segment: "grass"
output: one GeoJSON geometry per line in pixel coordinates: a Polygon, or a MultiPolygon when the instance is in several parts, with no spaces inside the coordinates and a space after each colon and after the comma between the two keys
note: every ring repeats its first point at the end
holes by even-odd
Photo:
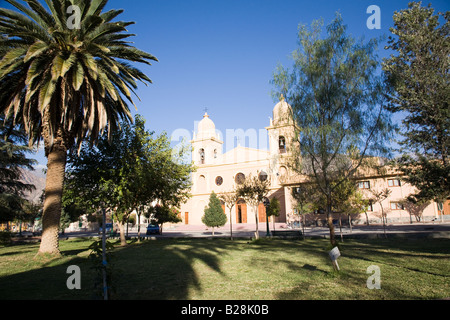
{"type": "MultiPolygon", "coordinates": [[[[440,299],[450,297],[450,239],[382,239],[348,240],[340,244],[341,256],[338,260],[341,272],[334,271],[328,256],[329,242],[325,239],[292,240],[266,239],[256,241],[217,239],[163,239],[132,244],[126,247],[115,247],[111,261],[114,292],[110,293],[112,299],[141,299],[240,300],[278,300],[305,299],[309,300],[352,299],[440,299]],[[369,276],[366,272],[369,265],[377,265],[381,271],[381,290],[369,290],[365,285],[369,276]]],[[[99,299],[99,295],[93,285],[99,278],[88,256],[90,252],[88,248],[93,241],[88,239],[60,241],[62,258],[42,257],[35,259],[39,244],[7,246],[0,247],[0,299],[99,299]],[[67,290],[66,281],[70,275],[66,273],[68,265],[78,265],[81,270],[81,290],[67,290]]]]}

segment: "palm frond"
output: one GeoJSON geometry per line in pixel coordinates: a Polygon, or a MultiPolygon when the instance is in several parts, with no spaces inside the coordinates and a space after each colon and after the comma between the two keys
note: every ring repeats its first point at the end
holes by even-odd
{"type": "Polygon", "coordinates": [[[47,9],[37,0],[24,0],[24,5],[18,0],[6,0],[19,11],[0,9],[0,89],[3,93],[0,97],[0,112],[6,114],[22,124],[28,135],[30,145],[44,139],[46,152],[50,151],[57,136],[61,134],[68,147],[73,143],[79,147],[84,140],[96,141],[106,128],[109,136],[119,125],[120,120],[133,121],[128,103],[134,104],[131,94],[136,96],[137,80],[146,84],[151,83],[150,78],[131,63],[140,63],[151,65],[150,61],[159,61],[152,55],[133,47],[131,42],[122,41],[136,35],[127,33],[126,27],[135,22],[114,21],[124,10],[111,10],[103,12],[108,0],[45,0],[47,9]],[[72,5],[77,5],[81,13],[80,29],[67,27],[66,22],[69,15],[66,10],[72,5]]]}

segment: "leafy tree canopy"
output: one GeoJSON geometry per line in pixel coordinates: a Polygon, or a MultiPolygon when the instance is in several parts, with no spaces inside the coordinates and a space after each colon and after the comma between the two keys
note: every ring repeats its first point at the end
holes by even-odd
{"type": "Polygon", "coordinates": [[[141,206],[150,206],[152,202],[158,202],[168,206],[177,206],[189,197],[190,177],[193,167],[189,164],[182,163],[183,152],[174,152],[170,145],[170,138],[164,133],[157,137],[145,129],[145,120],[137,114],[134,124],[122,123],[122,130],[113,133],[111,144],[106,136],[102,137],[96,146],[92,148],[86,143],[77,156],[77,151],[73,150],[69,157],[65,191],[76,197],[79,206],[95,211],[102,207],[108,208],[114,215],[114,220],[120,223],[124,223],[133,210],[141,206]]]}
{"type": "Polygon", "coordinates": [[[223,226],[227,222],[227,218],[225,214],[220,201],[216,194],[213,191],[210,196],[209,203],[207,207],[205,208],[203,218],[202,216],[202,221],[206,226],[214,228],[223,226]]]}
{"type": "Polygon", "coordinates": [[[272,82],[277,96],[283,95],[291,106],[294,118],[299,128],[298,137],[301,148],[291,148],[295,153],[290,167],[308,177],[308,182],[317,186],[317,190],[325,196],[326,208],[330,230],[330,240],[334,245],[334,230],[331,214],[333,196],[340,184],[354,176],[359,168],[369,156],[389,156],[389,149],[385,142],[391,138],[393,132],[389,112],[383,107],[383,80],[378,69],[380,63],[377,54],[378,39],[372,39],[367,42],[355,39],[348,34],[340,14],[337,13],[335,18],[326,28],[326,36],[321,36],[323,23],[320,19],[313,22],[310,29],[303,25],[299,25],[298,38],[299,47],[292,55],[294,62],[292,70],[279,66],[276,71],[272,82]]]}
{"type": "Polygon", "coordinates": [[[389,38],[387,49],[393,50],[393,54],[383,62],[383,68],[388,86],[389,109],[395,112],[401,112],[403,127],[401,131],[403,138],[399,143],[402,157],[396,162],[405,175],[405,180],[420,189],[415,196],[416,201],[436,200],[440,202],[450,196],[450,105],[450,92],[449,88],[450,78],[450,11],[436,14],[431,4],[424,8],[420,2],[411,2],[408,8],[395,13],[393,17],[394,25],[390,30],[393,34],[389,38]]]}

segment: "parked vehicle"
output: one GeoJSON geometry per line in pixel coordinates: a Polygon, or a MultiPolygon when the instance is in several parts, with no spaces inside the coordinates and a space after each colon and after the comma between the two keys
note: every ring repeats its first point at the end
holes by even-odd
{"type": "Polygon", "coordinates": [[[155,234],[161,234],[161,230],[159,225],[150,224],[147,226],[147,230],[146,235],[155,234]]]}
{"type": "MultiPolygon", "coordinates": [[[[105,233],[106,231],[106,233],[110,233],[113,227],[113,224],[111,223],[106,223],[105,233]]],[[[103,231],[103,226],[100,226],[99,231],[100,235],[103,231]]]]}

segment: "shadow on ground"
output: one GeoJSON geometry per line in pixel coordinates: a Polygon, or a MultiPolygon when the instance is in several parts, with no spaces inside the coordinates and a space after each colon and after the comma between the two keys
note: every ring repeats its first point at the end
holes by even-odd
{"type": "MultiPolygon", "coordinates": [[[[161,239],[156,241],[149,240],[124,247],[115,247],[111,259],[112,280],[110,284],[110,299],[180,300],[189,299],[193,293],[200,293],[204,290],[201,277],[198,273],[198,265],[220,281],[227,282],[229,277],[222,264],[222,256],[243,253],[244,249],[253,251],[246,262],[250,266],[266,262],[267,268],[281,266],[289,272],[301,272],[306,275],[303,282],[297,282],[277,294],[277,299],[296,299],[305,296],[311,299],[321,299],[321,290],[325,293],[335,286],[336,290],[335,299],[340,299],[339,292],[351,286],[357,288],[364,287],[367,276],[363,268],[361,272],[345,271],[346,264],[366,268],[371,264],[377,264],[393,270],[412,272],[416,275],[425,275],[449,280],[450,271],[430,268],[428,263],[450,258],[450,240],[435,241],[431,242],[401,240],[397,241],[383,240],[347,241],[341,244],[341,260],[345,270],[339,275],[334,274],[330,265],[326,246],[328,242],[323,240],[313,241],[276,240],[255,242],[235,241],[224,239],[161,239]],[[422,266],[420,261],[410,266],[407,259],[425,258],[422,266]],[[298,259],[291,259],[300,252],[304,256],[298,259]]],[[[95,299],[102,299],[94,285],[99,279],[88,257],[88,247],[93,240],[70,240],[61,242],[62,258],[41,263],[31,262],[29,269],[19,270],[11,270],[9,275],[0,276],[0,300],[17,299],[25,300],[40,299],[46,300],[95,299]],[[69,276],[66,269],[71,265],[78,265],[81,270],[81,290],[69,290],[65,284],[69,276]]],[[[8,248],[0,248],[0,265],[10,268],[6,259],[11,259],[11,263],[20,263],[21,258],[25,265],[37,250],[37,246],[19,246],[8,248]]],[[[397,283],[390,284],[385,282],[383,286],[389,294],[380,298],[389,298],[396,289],[397,283]]],[[[398,298],[417,298],[414,294],[398,292],[398,298]]],[[[345,293],[344,297],[348,299],[365,298],[360,296],[345,293]]]]}

